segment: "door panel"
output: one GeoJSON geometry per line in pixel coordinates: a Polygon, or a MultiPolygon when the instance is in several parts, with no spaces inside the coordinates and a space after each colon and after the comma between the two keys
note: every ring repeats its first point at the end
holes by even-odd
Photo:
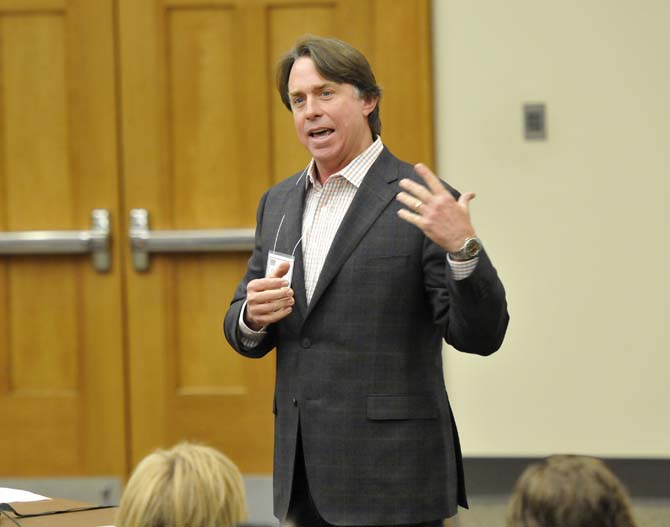
{"type": "MultiPolygon", "coordinates": [[[[265,131],[248,96],[253,87],[243,81],[243,71],[262,49],[253,42],[247,11],[228,4],[192,7],[187,3],[154,3],[120,2],[121,51],[126,197],[129,208],[147,208],[154,229],[188,229],[254,227],[255,205],[263,189],[270,184],[265,131]],[[158,57],[154,67],[144,67],[158,57]]],[[[221,255],[153,255],[149,272],[137,273],[128,265],[128,289],[131,450],[135,462],[151,449],[186,438],[203,440],[228,452],[246,471],[266,471],[272,443],[271,402],[273,367],[272,359],[252,364],[228,350],[221,331],[222,317],[235,286],[245,268],[248,254],[237,253],[221,255]],[[244,449],[238,442],[240,433],[251,439],[244,449]]]]}
{"type": "Polygon", "coordinates": [[[379,0],[374,3],[373,15],[380,29],[374,33],[373,42],[374,56],[373,67],[383,90],[381,111],[383,127],[382,136],[386,144],[401,158],[411,163],[422,162],[435,169],[433,134],[432,59],[430,29],[430,11],[428,1],[379,0]]]}
{"type": "MultiPolygon", "coordinates": [[[[290,112],[282,105],[274,86],[274,68],[278,59],[304,32],[340,36],[360,47],[370,57],[373,67],[380,64],[379,82],[408,110],[387,111],[391,125],[383,139],[400,157],[432,163],[431,116],[421,112],[431,101],[416,100],[430,95],[429,58],[418,59],[412,54],[429,52],[427,1],[235,1],[199,3],[183,0],[144,2],[120,0],[119,13],[124,179],[127,208],[148,208],[153,229],[189,229],[254,227],[257,202],[265,188],[304,167],[310,158],[296,139],[290,112]],[[419,40],[404,50],[408,41],[419,40]]],[[[153,255],[149,272],[137,273],[125,258],[128,280],[129,380],[131,447],[133,464],[157,445],[168,445],[185,437],[201,440],[225,450],[247,474],[271,472],[273,431],[272,398],[274,386],[274,354],[257,361],[241,358],[230,349],[222,335],[221,322],[235,287],[244,272],[249,253],[230,253],[214,255],[153,255]]],[[[382,103],[382,119],[386,120],[387,110],[382,103]]]]}
{"type": "MultiPolygon", "coordinates": [[[[114,260],[112,273],[96,273],[88,256],[11,256],[0,258],[0,411],[2,421],[0,473],[7,476],[95,474],[121,474],[125,469],[124,393],[119,259],[114,260]]],[[[117,209],[117,182],[112,10],[111,2],[0,2],[0,231],[69,229],[88,230],[92,208],[117,209]]]]}

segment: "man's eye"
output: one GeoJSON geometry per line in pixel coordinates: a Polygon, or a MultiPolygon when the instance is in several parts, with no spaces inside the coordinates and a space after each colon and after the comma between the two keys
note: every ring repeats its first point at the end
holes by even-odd
{"type": "Polygon", "coordinates": [[[333,95],[333,92],[330,90],[323,90],[322,92],[322,96],[327,97],[329,97],[333,95]]]}
{"type": "Polygon", "coordinates": [[[291,104],[294,106],[300,105],[304,101],[303,97],[293,97],[291,100],[291,104]]]}

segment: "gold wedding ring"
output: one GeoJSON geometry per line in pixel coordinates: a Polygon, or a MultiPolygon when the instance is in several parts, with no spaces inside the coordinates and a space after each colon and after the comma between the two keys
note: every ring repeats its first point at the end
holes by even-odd
{"type": "Polygon", "coordinates": [[[414,206],[413,210],[416,212],[418,212],[420,208],[423,204],[424,203],[420,200],[417,200],[416,204],[414,206]]]}

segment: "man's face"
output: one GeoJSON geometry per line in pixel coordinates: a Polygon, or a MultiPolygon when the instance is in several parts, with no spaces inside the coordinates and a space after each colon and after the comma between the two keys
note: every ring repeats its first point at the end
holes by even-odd
{"type": "Polygon", "coordinates": [[[318,73],[310,57],[300,57],[293,65],[288,81],[288,88],[294,122],[299,140],[309,150],[316,162],[322,180],[343,168],[372,143],[367,117],[374,109],[377,101],[373,99],[367,101],[359,97],[354,86],[327,80],[318,73]]]}

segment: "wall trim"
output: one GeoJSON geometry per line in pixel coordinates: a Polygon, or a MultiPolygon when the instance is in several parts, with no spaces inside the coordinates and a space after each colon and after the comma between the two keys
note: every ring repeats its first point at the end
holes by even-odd
{"type": "MultiPolygon", "coordinates": [[[[496,457],[464,457],[464,463],[466,486],[469,495],[507,495],[511,494],[514,484],[527,465],[540,461],[545,457],[525,457],[521,458],[511,457],[502,458],[496,457]]],[[[633,498],[663,498],[670,499],[670,486],[667,481],[670,473],[670,458],[601,458],[626,487],[633,498]]]]}

